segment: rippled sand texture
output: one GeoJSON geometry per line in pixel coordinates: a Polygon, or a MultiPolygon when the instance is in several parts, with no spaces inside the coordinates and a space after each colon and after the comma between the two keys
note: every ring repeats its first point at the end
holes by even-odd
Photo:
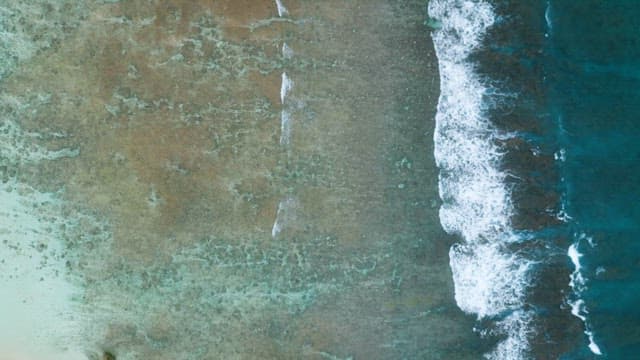
{"type": "MultiPolygon", "coordinates": [[[[266,1],[258,0],[30,1],[7,0],[0,8],[3,41],[0,47],[2,126],[0,137],[2,197],[19,205],[1,205],[6,219],[2,224],[0,254],[7,257],[38,255],[44,257],[29,275],[20,275],[21,262],[10,260],[0,281],[40,281],[39,292],[20,304],[22,293],[1,294],[16,299],[15,311],[29,313],[42,304],[54,305],[38,323],[40,344],[50,335],[62,347],[94,356],[108,350],[119,359],[464,359],[471,324],[455,308],[447,263],[448,240],[442,235],[437,218],[437,181],[432,156],[432,122],[438,90],[436,60],[424,25],[424,1],[343,0],[309,1],[298,0],[266,1]]],[[[24,341],[33,333],[26,325],[24,341]]]]}

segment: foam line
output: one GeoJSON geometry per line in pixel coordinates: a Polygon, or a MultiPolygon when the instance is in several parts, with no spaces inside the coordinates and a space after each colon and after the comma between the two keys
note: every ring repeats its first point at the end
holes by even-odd
{"type": "Polygon", "coordinates": [[[291,134],[292,130],[291,121],[291,116],[290,112],[286,110],[282,110],[281,115],[281,129],[280,144],[284,146],[285,145],[289,145],[291,141],[291,134]]]}
{"type": "Polygon", "coordinates": [[[283,4],[281,0],[276,0],[276,3],[278,14],[281,17],[286,16],[288,15],[288,11],[284,5],[283,4]]]}
{"type": "Polygon", "coordinates": [[[293,198],[287,197],[279,202],[275,220],[272,229],[272,237],[275,239],[279,234],[282,230],[284,225],[293,217],[295,216],[294,210],[294,206],[295,202],[293,198]]]}
{"type": "Polygon", "coordinates": [[[282,229],[281,220],[281,214],[283,207],[283,201],[279,201],[278,208],[276,214],[276,218],[275,218],[271,233],[273,238],[275,239],[282,229]]]}
{"type": "Polygon", "coordinates": [[[590,328],[587,316],[588,312],[587,306],[583,299],[580,298],[582,292],[587,289],[587,279],[583,276],[582,271],[583,267],[580,260],[582,258],[583,254],[579,252],[579,245],[582,240],[586,240],[590,245],[593,244],[593,239],[582,232],[578,237],[577,241],[569,246],[567,253],[574,267],[574,270],[570,276],[570,281],[569,285],[573,291],[575,299],[567,301],[571,307],[571,314],[583,321],[585,328],[584,333],[587,337],[589,342],[588,347],[593,354],[598,355],[603,355],[599,345],[595,341],[595,336],[593,332],[590,328]]]}
{"type": "Polygon", "coordinates": [[[529,340],[532,329],[533,313],[524,310],[526,291],[530,285],[532,261],[507,251],[507,245],[520,240],[511,227],[510,221],[513,211],[510,192],[505,184],[506,175],[499,168],[503,154],[494,141],[504,135],[496,132],[485,115],[484,100],[493,90],[474,73],[474,66],[467,58],[481,43],[485,32],[495,22],[495,15],[491,6],[486,1],[452,0],[431,0],[428,7],[429,15],[442,25],[431,33],[439,65],[441,90],[437,110],[434,137],[434,154],[439,170],[439,192],[444,204],[440,207],[440,222],[447,232],[460,235],[462,242],[452,247],[449,253],[457,305],[465,312],[476,315],[480,319],[497,319],[491,334],[505,337],[485,358],[499,360],[529,359],[529,340]]]}
{"type": "Polygon", "coordinates": [[[293,83],[285,72],[283,72],[281,78],[281,88],[280,92],[281,104],[283,104],[284,105],[286,98],[288,94],[292,89],[293,85],[293,83]]]}
{"type": "Polygon", "coordinates": [[[292,126],[291,125],[291,114],[289,110],[284,106],[289,93],[293,87],[293,83],[285,72],[282,73],[282,80],[280,93],[281,101],[283,108],[281,112],[281,128],[280,145],[286,145],[290,144],[292,126]]]}

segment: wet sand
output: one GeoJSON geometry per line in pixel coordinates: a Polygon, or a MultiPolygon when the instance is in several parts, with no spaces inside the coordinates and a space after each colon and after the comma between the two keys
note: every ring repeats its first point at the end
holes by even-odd
{"type": "Polygon", "coordinates": [[[153,1],[144,2],[110,1],[84,3],[81,8],[57,9],[69,28],[17,64],[2,80],[3,105],[27,104],[31,111],[15,112],[22,131],[41,135],[27,140],[46,150],[72,149],[76,154],[38,162],[10,161],[6,176],[45,192],[56,192],[62,197],[61,216],[67,219],[59,232],[67,279],[82,290],[76,301],[80,343],[88,353],[108,350],[119,359],[470,359],[481,353],[469,319],[455,307],[447,253],[451,242],[441,230],[438,220],[437,170],[432,157],[432,128],[438,92],[437,63],[426,27],[424,1],[283,1],[280,11],[275,1],[153,1]]]}

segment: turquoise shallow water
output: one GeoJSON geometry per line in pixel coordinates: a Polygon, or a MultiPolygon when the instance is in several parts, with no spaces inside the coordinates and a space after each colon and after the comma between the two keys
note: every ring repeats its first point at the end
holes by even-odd
{"type": "MultiPolygon", "coordinates": [[[[565,150],[565,160],[561,167],[565,185],[567,213],[572,217],[568,224],[578,250],[582,253],[581,262],[585,285],[581,295],[585,302],[587,322],[605,357],[613,359],[632,359],[640,352],[640,239],[640,143],[638,139],[640,124],[640,4],[636,1],[552,1],[548,14],[552,27],[549,39],[549,83],[553,93],[553,102],[557,112],[561,143],[565,150]]],[[[578,351],[574,357],[587,356],[584,352],[578,351]]]]}

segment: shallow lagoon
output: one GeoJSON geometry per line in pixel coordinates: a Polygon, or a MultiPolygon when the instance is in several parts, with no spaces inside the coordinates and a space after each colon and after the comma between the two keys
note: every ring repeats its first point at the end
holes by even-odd
{"type": "Polygon", "coordinates": [[[4,349],[39,359],[100,358],[107,350],[118,359],[300,359],[477,358],[479,352],[471,321],[455,306],[447,255],[450,239],[441,231],[437,215],[439,203],[431,137],[439,83],[436,60],[424,21],[426,15],[423,1],[106,1],[10,1],[0,5],[0,24],[2,28],[0,169],[2,178],[0,234],[2,314],[14,318],[0,325],[4,349]]]}

